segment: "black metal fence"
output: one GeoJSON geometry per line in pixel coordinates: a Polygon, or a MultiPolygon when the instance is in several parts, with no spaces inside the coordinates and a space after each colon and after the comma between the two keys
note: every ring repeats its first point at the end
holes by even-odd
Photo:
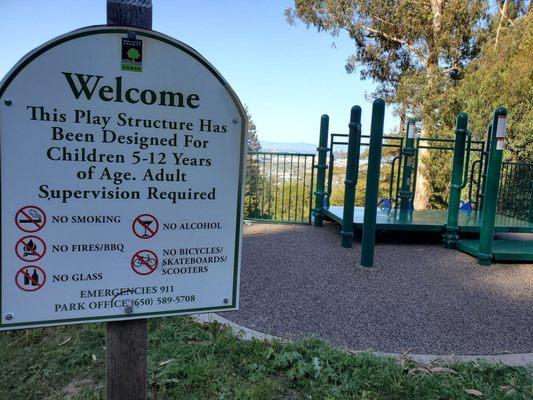
{"type": "Polygon", "coordinates": [[[522,220],[533,222],[533,164],[529,163],[505,162],[502,164],[497,213],[522,220]]]}
{"type": "Polygon", "coordinates": [[[247,171],[244,215],[246,219],[277,222],[296,223],[310,223],[311,219],[312,198],[313,192],[315,155],[298,153],[258,152],[248,153],[247,162],[247,171]]]}

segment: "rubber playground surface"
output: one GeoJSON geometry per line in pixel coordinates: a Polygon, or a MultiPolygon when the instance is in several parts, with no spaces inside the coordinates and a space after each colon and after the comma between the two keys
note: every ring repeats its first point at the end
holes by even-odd
{"type": "Polygon", "coordinates": [[[495,264],[489,267],[479,267],[475,258],[456,250],[446,249],[439,244],[428,240],[406,241],[396,233],[383,236],[376,246],[376,269],[370,271],[359,268],[360,242],[355,238],[353,249],[340,248],[340,225],[326,220],[323,228],[301,225],[254,223],[244,228],[240,311],[220,314],[229,320],[261,332],[286,338],[318,337],[337,345],[352,349],[400,353],[407,351],[417,354],[496,354],[533,352],[533,264],[495,264]]]}

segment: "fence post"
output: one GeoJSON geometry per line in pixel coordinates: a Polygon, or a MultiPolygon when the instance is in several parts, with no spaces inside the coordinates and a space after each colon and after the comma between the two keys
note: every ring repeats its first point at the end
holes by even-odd
{"type": "Polygon", "coordinates": [[[488,164],[484,195],[484,201],[482,213],[481,228],[479,246],[478,264],[487,266],[491,264],[492,256],[492,245],[499,186],[502,158],[505,138],[507,117],[507,110],[501,106],[494,113],[491,132],[489,152],[487,158],[488,164]]]}
{"type": "Polygon", "coordinates": [[[324,211],[325,187],[325,176],[327,167],[326,162],[327,152],[328,150],[327,145],[329,125],[329,117],[325,113],[321,118],[320,128],[319,147],[317,148],[318,154],[318,162],[316,166],[317,170],[317,189],[315,193],[315,209],[313,210],[315,215],[314,222],[315,227],[323,227],[324,211]]]}
{"type": "Polygon", "coordinates": [[[366,267],[373,267],[375,247],[376,218],[378,197],[382,147],[385,103],[382,99],[376,99],[373,103],[371,126],[368,161],[367,180],[365,198],[364,219],[362,241],[361,266],[366,267]]]}
{"type": "Polygon", "coordinates": [[[399,194],[400,200],[400,209],[405,211],[412,208],[413,194],[411,190],[411,179],[413,164],[413,157],[415,153],[414,145],[416,132],[416,125],[414,119],[409,119],[407,123],[407,130],[406,128],[407,135],[405,148],[402,151],[404,155],[404,161],[402,181],[402,188],[399,194]]]}
{"type": "Polygon", "coordinates": [[[360,145],[361,137],[361,107],[357,106],[353,106],[351,110],[349,128],[349,135],[347,155],[347,161],[345,181],[345,188],[343,214],[343,221],[341,235],[341,246],[345,248],[352,248],[354,207],[355,195],[355,189],[358,177],[360,145]]]}
{"type": "Polygon", "coordinates": [[[449,204],[445,235],[444,240],[445,247],[450,248],[454,247],[459,238],[458,231],[458,220],[462,185],[464,165],[465,146],[467,133],[468,119],[468,115],[462,112],[458,114],[456,122],[454,150],[450,192],[449,204]]]}

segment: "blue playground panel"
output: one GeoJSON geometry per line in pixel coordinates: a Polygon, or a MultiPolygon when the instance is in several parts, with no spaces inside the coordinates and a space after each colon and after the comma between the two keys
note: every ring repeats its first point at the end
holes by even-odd
{"type": "MultiPolygon", "coordinates": [[[[427,231],[442,232],[447,221],[447,210],[409,210],[402,212],[398,209],[387,210],[377,209],[376,229],[381,230],[414,231],[427,231]]],[[[495,232],[510,232],[533,233],[533,223],[497,214],[496,213],[495,232]]],[[[460,232],[466,232],[479,233],[481,225],[481,212],[472,211],[474,212],[460,212],[458,224],[460,232]]],[[[324,210],[327,216],[338,223],[342,224],[343,206],[331,206],[324,210]]],[[[364,207],[354,207],[354,229],[362,230],[363,225],[364,207]]]]}

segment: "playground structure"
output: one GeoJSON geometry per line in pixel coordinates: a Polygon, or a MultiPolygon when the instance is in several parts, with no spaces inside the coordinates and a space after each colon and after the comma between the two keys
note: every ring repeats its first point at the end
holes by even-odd
{"type": "Polygon", "coordinates": [[[362,109],[355,105],[350,112],[349,133],[329,133],[329,116],[321,116],[319,144],[316,154],[269,152],[248,153],[248,168],[245,201],[245,218],[252,220],[289,223],[312,223],[316,226],[322,226],[322,221],[327,218],[341,224],[341,246],[352,247],[354,232],[362,231],[364,264],[370,267],[373,263],[374,236],[376,231],[427,232],[442,233],[445,247],[458,249],[476,256],[481,264],[488,265],[492,261],[533,261],[533,240],[493,240],[494,233],[533,233],[533,163],[502,162],[507,111],[499,108],[486,132],[484,140],[474,140],[468,128],[468,116],[464,113],[458,114],[454,139],[417,137],[415,120],[408,120],[404,135],[383,136],[384,102],[378,99],[373,104],[370,134],[363,134],[361,124],[362,109]],[[423,151],[439,151],[452,152],[453,157],[447,209],[416,209],[414,202],[423,151]],[[341,146],[347,146],[347,159],[344,183],[344,205],[331,205],[334,178],[335,150],[341,146]],[[360,161],[361,149],[368,149],[364,203],[359,198],[358,206],[354,206],[360,170],[364,171],[364,165],[360,161]],[[386,162],[389,166],[388,197],[379,198],[380,169],[386,162]],[[391,149],[387,157],[382,158],[382,149],[391,149]],[[480,240],[464,237],[480,235],[480,240]]]}
{"type": "MultiPolygon", "coordinates": [[[[508,240],[493,242],[494,232],[518,232],[533,233],[533,164],[505,163],[506,171],[524,169],[527,173],[517,181],[523,186],[517,189],[525,193],[530,202],[522,208],[529,208],[526,220],[496,212],[502,195],[499,191],[507,112],[503,107],[495,111],[493,123],[488,128],[485,142],[472,140],[472,134],[467,130],[468,117],[464,112],[458,115],[454,140],[438,138],[416,138],[415,122],[411,120],[407,123],[406,136],[383,136],[384,102],[378,98],[373,105],[371,135],[363,135],[361,127],[361,107],[352,107],[348,134],[331,133],[329,147],[325,147],[328,137],[329,119],[325,114],[321,120],[317,174],[317,186],[314,213],[314,226],[322,226],[322,220],[327,217],[341,224],[341,246],[351,248],[354,230],[363,229],[361,266],[373,266],[375,230],[426,231],[443,232],[446,247],[456,248],[478,257],[480,265],[489,265],[493,259],[500,260],[533,261],[533,241],[508,240]],[[419,155],[421,149],[453,151],[453,166],[448,210],[415,210],[413,204],[418,169],[419,155]],[[335,145],[347,145],[348,149],[343,206],[329,206],[329,199],[331,195],[335,145]],[[393,147],[399,149],[399,155],[393,158],[389,191],[389,199],[382,199],[379,203],[389,205],[385,208],[379,208],[377,199],[382,147],[393,147]],[[369,147],[365,207],[353,207],[358,176],[362,139],[370,138],[369,147]],[[480,233],[480,240],[461,240],[462,233],[480,233]],[[468,194],[468,200],[461,205],[461,192],[464,188],[468,194]],[[329,168],[327,190],[325,180],[329,168]],[[396,190],[392,180],[396,176],[396,190]],[[329,154],[329,165],[325,164],[329,154]],[[396,175],[393,168],[397,165],[396,175]]],[[[505,183],[517,179],[506,177],[505,183]]]]}

